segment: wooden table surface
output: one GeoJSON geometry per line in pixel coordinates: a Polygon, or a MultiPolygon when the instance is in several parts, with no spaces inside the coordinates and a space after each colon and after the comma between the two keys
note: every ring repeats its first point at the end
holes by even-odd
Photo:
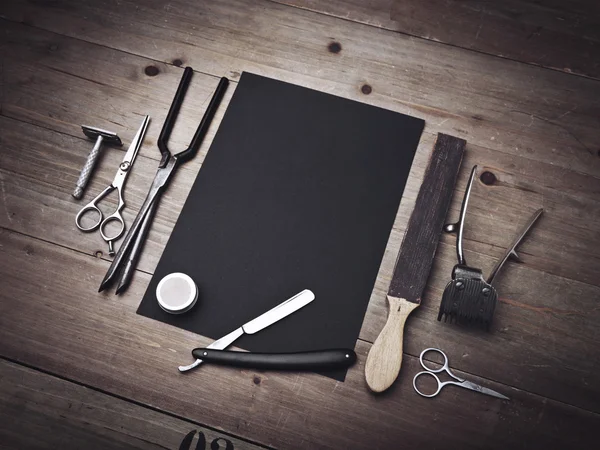
{"type": "Polygon", "coordinates": [[[594,448],[600,417],[600,9],[598,1],[520,0],[481,2],[461,0],[292,0],[288,1],[94,0],[5,0],[0,3],[1,95],[0,124],[0,447],[5,448],[425,448],[594,448]],[[242,72],[249,71],[425,119],[426,126],[356,346],[359,360],[343,383],[312,374],[277,373],[206,366],[184,377],[175,368],[190,360],[190,348],[211,342],[206,338],[136,315],[136,310],[242,72]],[[531,213],[542,206],[546,213],[521,247],[522,263],[510,262],[497,280],[499,299],[493,329],[487,334],[436,321],[441,295],[455,261],[454,236],[442,236],[423,301],[407,322],[402,373],[393,387],[382,395],[372,395],[364,380],[365,357],[387,318],[386,292],[394,262],[437,131],[455,135],[469,142],[448,219],[456,219],[470,168],[477,163],[485,176],[475,182],[466,227],[465,253],[469,262],[487,273],[531,213]],[[80,131],[83,123],[116,131],[128,145],[145,113],[154,119],[126,187],[125,221],[130,224],[142,203],[160,158],[155,143],[183,67],[190,65],[197,71],[172,140],[174,148],[185,146],[221,75],[233,81],[198,157],[180,169],[164,196],[130,289],[123,296],[95,292],[111,261],[99,234],[79,233],[73,221],[78,208],[110,182],[125,149],[105,149],[82,202],[70,196],[91,144],[80,131]],[[424,347],[444,348],[456,373],[510,396],[509,402],[450,387],[434,399],[423,399],[413,391],[411,379],[419,369],[418,356],[424,347]]]}

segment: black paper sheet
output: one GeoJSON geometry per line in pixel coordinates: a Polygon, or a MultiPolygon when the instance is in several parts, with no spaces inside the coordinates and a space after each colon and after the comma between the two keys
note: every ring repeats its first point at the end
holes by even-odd
{"type": "MultiPolygon", "coordinates": [[[[250,351],[265,352],[292,352],[334,348],[354,348],[424,125],[422,120],[368,105],[249,73],[243,73],[204,163],[194,184],[138,310],[139,314],[215,339],[219,338],[304,289],[311,289],[317,298],[304,308],[258,333],[240,338],[234,345],[250,351]],[[160,309],[155,296],[156,287],[161,278],[172,272],[183,272],[192,277],[200,289],[198,302],[191,311],[179,316],[169,314],[160,309]]],[[[325,374],[344,381],[346,370],[325,374]]]]}

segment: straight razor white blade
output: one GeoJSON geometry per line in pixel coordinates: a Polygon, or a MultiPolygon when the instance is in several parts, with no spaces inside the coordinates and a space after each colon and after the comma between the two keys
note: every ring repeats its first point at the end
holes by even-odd
{"type": "Polygon", "coordinates": [[[252,320],[243,325],[242,328],[246,334],[253,334],[284,318],[305,306],[314,300],[315,296],[313,292],[309,290],[303,290],[303,291],[252,320]]]}

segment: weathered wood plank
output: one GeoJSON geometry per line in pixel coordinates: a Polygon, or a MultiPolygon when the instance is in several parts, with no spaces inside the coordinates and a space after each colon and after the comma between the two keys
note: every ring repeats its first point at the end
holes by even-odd
{"type": "MultiPolygon", "coordinates": [[[[59,92],[65,86],[69,86],[70,92],[65,93],[63,110],[70,111],[70,103],[67,99],[72,95],[76,97],[88,97],[93,101],[102,104],[105,93],[101,93],[101,96],[94,98],[97,90],[93,83],[93,79],[88,83],[77,78],[77,67],[82,67],[81,60],[86,61],[86,55],[94,54],[94,61],[98,61],[102,62],[101,67],[94,67],[94,70],[84,75],[91,78],[95,76],[99,79],[111,79],[117,81],[111,93],[111,98],[117,101],[123,100],[123,103],[116,105],[121,109],[128,109],[128,102],[136,102],[140,99],[132,98],[130,93],[135,90],[135,84],[129,80],[130,75],[130,68],[138,66],[137,72],[142,73],[142,68],[148,65],[148,60],[132,58],[132,61],[127,60],[122,54],[118,59],[125,62],[117,67],[122,66],[128,68],[121,73],[112,66],[109,61],[116,59],[110,52],[100,48],[83,48],[67,40],[59,42],[60,46],[64,51],[60,58],[48,58],[46,64],[49,64],[52,69],[59,72],[59,77],[52,83],[53,77],[47,71],[42,71],[34,77],[29,77],[37,80],[34,86],[28,85],[26,80],[19,78],[13,82],[16,89],[10,91],[21,103],[25,97],[26,99],[31,91],[37,95],[31,97],[30,104],[33,105],[25,108],[21,108],[20,104],[15,107],[20,112],[29,108],[38,108],[30,111],[36,116],[44,117],[53,114],[56,99],[52,97],[46,102],[43,100],[45,92],[59,92]],[[22,88],[18,90],[19,86],[27,86],[28,89],[22,88]],[[48,85],[52,86],[51,90],[45,89],[48,85]],[[78,92],[73,92],[76,88],[78,92]],[[40,105],[49,105],[40,107],[40,105]],[[71,72],[71,76],[67,75],[71,72]],[[120,77],[116,78],[118,74],[120,77]]],[[[65,117],[56,123],[54,122],[48,123],[51,127],[67,125],[68,132],[79,133],[78,126],[74,123],[78,118],[86,117],[86,111],[76,109],[73,113],[69,113],[69,117],[65,117]]],[[[33,33],[27,33],[28,39],[36,43],[33,47],[35,50],[34,55],[47,49],[51,49],[54,44],[56,36],[49,38],[42,38],[38,36],[31,36],[33,33]]],[[[561,275],[570,276],[570,274],[562,272],[560,268],[568,267],[572,268],[573,266],[566,264],[562,264],[563,258],[554,256],[547,259],[553,262],[555,268],[561,275]]],[[[32,60],[31,49],[28,45],[17,46],[19,54],[32,60]],[[30,52],[30,56],[26,56],[28,47],[30,52]]],[[[166,106],[170,98],[170,92],[168,92],[168,88],[161,85],[159,95],[166,106]]],[[[134,116],[126,118],[128,127],[132,131],[137,125],[137,117],[134,116]]],[[[562,235],[558,245],[553,245],[549,247],[563,253],[565,245],[562,235]]],[[[35,66],[30,63],[24,71],[14,69],[14,73],[18,74],[27,73],[32,70],[35,70],[35,66]]],[[[598,278],[594,270],[593,272],[580,279],[590,282],[598,278]]],[[[580,247],[585,249],[594,248],[588,238],[589,234],[582,241],[586,243],[580,247]]],[[[151,111],[157,111],[156,114],[160,117],[167,108],[160,108],[158,106],[151,111]]],[[[4,108],[5,112],[10,109],[10,101],[5,101],[4,108]]],[[[89,61],[90,57],[88,55],[87,60],[89,64],[83,64],[83,67],[93,66],[93,61],[89,61]]],[[[521,161],[530,165],[534,163],[529,158],[521,161]]],[[[201,94],[204,100],[210,95],[210,91],[201,94]]],[[[93,116],[88,116],[90,123],[98,114],[93,112],[93,116]]],[[[175,84],[175,74],[172,74],[169,81],[175,84]]],[[[154,150],[146,153],[153,158],[155,154],[154,150]]],[[[542,193],[538,198],[543,200],[548,198],[542,193]]],[[[187,119],[187,122],[183,122],[189,127],[192,119],[187,119]]],[[[583,211],[588,211],[588,208],[580,208],[578,215],[583,211]]],[[[540,172],[541,176],[548,172],[545,168],[540,172]]],[[[11,66],[20,67],[18,63],[11,62],[11,66]]],[[[589,271],[589,269],[584,269],[583,271],[579,270],[574,271],[578,273],[589,271]]],[[[562,231],[570,232],[571,228],[565,227],[562,231]]],[[[180,139],[179,145],[187,136],[183,133],[185,137],[180,139]]],[[[102,124],[106,123],[106,119],[101,119],[102,124]]],[[[502,236],[501,232],[493,235],[496,236],[502,236]]],[[[169,66],[165,66],[165,71],[169,71],[169,66]]],[[[18,41],[10,40],[11,45],[18,41]]],[[[39,63],[39,58],[35,60],[35,64],[39,63]]],[[[152,125],[151,131],[157,129],[152,125]]],[[[584,255],[579,259],[586,259],[584,255]]],[[[198,84],[204,87],[204,83],[198,84]]],[[[31,85],[35,83],[30,80],[31,85]]],[[[548,177],[546,179],[557,179],[548,177]]],[[[105,89],[110,88],[105,85],[105,89]]],[[[582,223],[592,223],[583,221],[582,223]]],[[[203,148],[207,148],[207,144],[203,148]]],[[[594,239],[592,234],[591,239],[594,239]]],[[[593,183],[592,186],[597,185],[593,183]]],[[[571,204],[575,202],[568,202],[571,204]]]]}
{"type": "MultiPolygon", "coordinates": [[[[143,289],[138,282],[122,297],[90,293],[89,286],[99,282],[108,262],[4,230],[0,234],[1,249],[0,274],[2,289],[0,308],[0,351],[2,355],[146,404],[233,434],[245,436],[254,441],[283,448],[394,448],[400,441],[408,447],[437,448],[527,448],[533,445],[554,448],[570,445],[585,445],[595,439],[594,429],[600,424],[599,415],[457,371],[461,375],[509,395],[513,400],[506,402],[458,389],[447,389],[435,400],[423,399],[412,391],[411,378],[420,369],[415,357],[405,357],[404,368],[396,384],[386,395],[374,396],[365,388],[363,371],[368,345],[358,342],[359,363],[350,370],[346,382],[341,383],[317,375],[246,371],[207,365],[186,376],[177,373],[176,365],[190,360],[190,344],[208,344],[207,339],[136,315],[135,309],[143,289]],[[436,426],[436,433],[431,433],[432,418],[436,426]]],[[[452,362],[470,358],[457,349],[444,346],[452,362]]],[[[589,385],[597,384],[597,372],[590,372],[589,385]]]]}
{"type": "MultiPolygon", "coordinates": [[[[467,221],[465,245],[468,261],[487,273],[530,211],[540,206],[547,207],[547,214],[523,244],[521,251],[524,264],[509,264],[498,280],[501,305],[498,309],[494,333],[476,337],[450,326],[438,325],[436,318],[441,294],[455,263],[454,236],[443,236],[421,309],[408,322],[405,351],[415,356],[435,339],[436,345],[450,345],[472,356],[458,361],[456,367],[510,384],[517,378],[522,388],[566,402],[590,408],[596,408],[599,392],[579,382],[598,366],[598,355],[594,350],[600,322],[596,301],[600,296],[600,289],[593,285],[565,279],[561,274],[580,278],[583,273],[597,285],[599,266],[587,263],[598,260],[598,246],[594,230],[599,214],[598,201],[593,178],[538,163],[531,163],[469,145],[450,215],[456,218],[471,164],[485,162],[497,176],[497,182],[491,186],[476,182],[467,221]],[[555,367],[558,361],[565,363],[549,374],[545,366],[555,367]],[[543,181],[546,176],[560,180],[552,184],[543,181]],[[578,199],[576,192],[581,186],[587,186],[578,199]],[[590,339],[586,346],[579,345],[578,339],[590,339]],[[576,225],[571,218],[576,215],[583,217],[576,225]],[[539,350],[532,354],[532,345],[539,350]],[[569,242],[563,241],[568,232],[569,242]]],[[[82,203],[72,200],[70,192],[80,164],[72,165],[78,147],[86,141],[0,117],[3,152],[0,159],[4,214],[0,213],[0,226],[57,243],[90,255],[106,249],[98,233],[84,234],[76,230],[73,219],[82,203]]],[[[385,298],[398,249],[419,185],[420,175],[412,174],[390,239],[360,336],[373,343],[387,317],[385,298]]],[[[184,166],[163,199],[139,267],[149,273],[153,272],[194,178],[195,171],[184,166]]],[[[125,193],[131,209],[126,208],[125,221],[130,223],[142,200],[149,182],[139,179],[154,174],[156,161],[139,157],[125,193]]],[[[111,149],[100,163],[90,187],[89,197],[111,181],[122,152],[111,149]]],[[[413,172],[422,172],[433,143],[424,138],[413,172]]],[[[138,274],[133,282],[140,287],[138,302],[147,283],[138,274]]],[[[97,288],[97,283],[89,280],[87,289],[91,296],[97,288]]],[[[104,268],[94,275],[103,276],[104,268]]]]}
{"type": "Polygon", "coordinates": [[[600,48],[600,10],[595,0],[583,0],[578,2],[514,0],[495,2],[484,2],[469,0],[430,0],[425,2],[417,0],[371,0],[367,2],[358,0],[274,0],[281,3],[431,40],[562,71],[600,79],[600,60],[596,56],[600,48]]]}
{"type": "MultiPolygon", "coordinates": [[[[480,173],[489,172],[495,174],[496,179],[489,187],[478,181],[474,194],[477,200],[471,203],[466,230],[467,248],[496,258],[529,213],[539,207],[545,207],[547,211],[543,226],[524,242],[523,248],[527,263],[545,272],[594,284],[600,279],[600,266],[593,263],[582,265],[581,261],[598,261],[600,241],[595,224],[600,217],[600,180],[523,158],[517,158],[469,145],[460,184],[457,189],[452,208],[455,217],[459,208],[467,172],[474,163],[480,164],[480,173]]],[[[73,218],[83,203],[72,200],[69,195],[89,147],[89,142],[27,125],[8,119],[0,119],[4,150],[0,157],[0,164],[2,168],[51,185],[56,208],[47,212],[43,224],[38,220],[29,220],[30,210],[16,205],[25,215],[19,231],[40,237],[47,236],[50,228],[61,244],[90,253],[103,250],[104,243],[97,234],[83,234],[75,229],[73,218]],[[34,231],[43,225],[45,230],[34,231]]],[[[163,200],[154,228],[161,226],[160,234],[152,236],[148,242],[159,246],[145,251],[158,259],[203,158],[204,153],[182,168],[163,200]]],[[[127,186],[125,216],[127,223],[131,223],[144,198],[157,164],[144,156],[155,156],[156,151],[152,144],[143,147],[127,186]]],[[[433,143],[428,135],[422,140],[395,227],[395,232],[401,237],[419,187],[420,180],[433,143]]],[[[87,198],[98,192],[111,181],[122,154],[119,150],[109,149],[101,160],[88,189],[87,198]]],[[[155,141],[159,127],[155,125],[149,131],[148,141],[155,141]]],[[[153,271],[156,260],[152,263],[139,265],[146,271],[153,271]]],[[[444,242],[452,245],[454,238],[446,235],[444,242]]],[[[11,206],[20,202],[17,198],[28,194],[18,194],[11,206]]],[[[1,222],[10,227],[9,216],[1,222]]],[[[41,200],[40,207],[49,201],[41,200]]]]}
{"type": "MultiPolygon", "coordinates": [[[[437,345],[460,349],[472,356],[457,362],[456,367],[490,377],[511,385],[519,380],[518,386],[565,402],[593,407],[599,394],[596,390],[575,381],[587,377],[598,365],[598,356],[594,349],[599,324],[596,300],[600,295],[600,289],[530,269],[530,256],[524,243],[524,265],[509,264],[499,281],[500,300],[494,333],[479,336],[473,341],[473,334],[436,323],[437,309],[442,291],[450,276],[450,271],[456,260],[452,239],[441,244],[422,307],[408,323],[405,352],[416,355],[433,341],[437,345]],[[568,367],[556,367],[557,361],[568,362],[568,367]],[[532,354],[531,345],[540,350],[532,354]],[[549,373],[546,366],[554,367],[554,371],[549,373]],[[590,342],[584,346],[580,343],[586,339],[590,342]],[[509,346],[504,345],[505,340],[511,342],[509,346]],[[480,361],[489,361],[483,367],[480,361]]],[[[45,239],[50,236],[59,244],[91,255],[104,248],[99,236],[82,234],[75,229],[72,218],[80,205],[71,200],[67,185],[62,192],[48,190],[54,181],[51,177],[47,185],[17,174],[2,172],[3,200],[6,214],[0,216],[0,225],[45,239]]],[[[397,250],[402,238],[402,231],[394,230],[363,326],[361,338],[370,342],[375,339],[387,317],[385,299],[397,250]]],[[[149,272],[153,271],[174,223],[169,213],[176,214],[181,205],[176,195],[186,195],[174,186],[166,193],[176,198],[165,200],[165,207],[151,233],[140,267],[149,272]]],[[[488,256],[472,252],[467,244],[467,257],[471,263],[488,271],[494,261],[488,256]]],[[[86,291],[93,297],[97,284],[92,276],[103,277],[105,267],[88,275],[86,291]]],[[[138,302],[147,284],[147,277],[137,274],[134,283],[138,285],[134,302],[138,302]]],[[[478,229],[478,216],[468,222],[468,233],[478,229]]],[[[475,189],[472,205],[481,198],[475,189]]],[[[490,251],[490,244],[479,244],[490,251]]],[[[42,166],[52,163],[41,160],[42,166]]],[[[501,249],[494,249],[499,256],[501,249]]]]}
{"type": "MultiPolygon", "coordinates": [[[[140,75],[151,62],[146,59],[120,53],[116,57],[111,50],[18,26],[10,25],[7,44],[15,48],[8,61],[5,78],[8,93],[3,104],[3,114],[15,113],[20,119],[33,121],[55,115],[59,109],[62,116],[42,124],[80,137],[79,120],[108,128],[117,127],[124,138],[129,138],[139,125],[140,113],[150,113],[153,118],[141,155],[156,159],[159,151],[153,146],[182,69],[164,65],[164,71],[154,78],[140,75]],[[104,111],[109,105],[121,111],[117,125],[109,122],[104,111]],[[38,58],[39,53],[50,52],[53,44],[61,48],[61,57],[38,58]],[[136,91],[136,83],[130,80],[133,72],[145,80],[136,91]],[[87,101],[102,106],[98,108],[70,107],[87,101]],[[96,80],[108,80],[100,91],[96,84],[96,80]],[[82,75],[78,67],[94,67],[82,75]],[[114,67],[109,63],[114,60],[122,62],[114,67]],[[137,111],[127,113],[134,104],[137,111]]],[[[600,279],[597,266],[592,264],[581,267],[572,263],[597,257],[600,244],[593,224],[599,213],[597,198],[600,187],[597,178],[581,176],[562,168],[552,160],[541,163],[529,157],[519,157],[470,143],[468,165],[476,163],[496,174],[497,182],[491,187],[481,186],[491,195],[490,199],[507,207],[505,212],[479,208],[475,203],[470,211],[470,221],[473,214],[489,217],[488,221],[482,223],[482,230],[495,230],[485,237],[477,236],[473,240],[499,246],[506,245],[504,231],[507,226],[512,234],[518,226],[514,221],[541,206],[549,210],[547,221],[558,215],[560,223],[552,224],[553,235],[546,236],[536,255],[545,254],[543,269],[552,273],[591,283],[600,279]],[[570,245],[575,247],[572,261],[564,258],[571,253],[570,245]]],[[[174,145],[183,147],[189,138],[189,130],[195,128],[197,111],[203,109],[217,80],[197,74],[192,85],[189,103],[173,135],[174,145]]],[[[409,202],[416,195],[418,181],[431,147],[432,135],[425,133],[406,193],[409,202]]],[[[189,186],[199,167],[235,86],[234,82],[198,156],[183,168],[194,170],[189,186]]],[[[141,173],[145,174],[141,190],[128,195],[142,198],[154,172],[153,168],[141,170],[142,163],[138,160],[128,189],[139,184],[132,179],[141,173]]],[[[91,143],[77,143],[78,154],[74,169],[66,173],[63,162],[58,167],[74,182],[91,143]]],[[[405,218],[413,207],[404,203],[401,212],[405,218]]],[[[101,181],[107,184],[113,175],[110,170],[101,181]]],[[[183,201],[188,190],[183,190],[175,196],[183,201]]],[[[19,153],[27,151],[27,146],[19,146],[19,153]]],[[[178,214],[179,209],[170,211],[169,217],[178,214]]],[[[133,202],[131,211],[137,210],[139,204],[133,202]]],[[[529,240],[524,245],[530,246],[537,241],[529,240]]],[[[13,134],[17,143],[21,138],[13,134]]]]}
{"type": "MultiPolygon", "coordinates": [[[[84,1],[56,0],[50,9],[36,2],[6,1],[0,7],[0,14],[9,19],[168,63],[178,60],[212,75],[236,77],[244,70],[281,79],[423,118],[427,121],[426,132],[457,135],[476,145],[540,161],[551,161],[556,165],[596,176],[600,171],[598,152],[598,120],[600,108],[600,85],[597,81],[534,67],[366,26],[274,3],[233,0],[190,5],[183,0],[171,1],[166,9],[161,0],[148,1],[143,5],[126,1],[84,1]],[[333,40],[341,45],[330,46],[333,40]]],[[[15,28],[7,23],[5,36],[12,44],[8,49],[17,59],[32,46],[37,50],[40,65],[53,65],[59,58],[68,58],[70,44],[55,35],[54,51],[35,37],[29,40],[20,35],[13,39],[15,28]]],[[[81,75],[103,84],[107,78],[98,75],[103,58],[86,70],[77,58],[72,60],[81,75]]],[[[11,106],[15,100],[8,89],[3,113],[14,117],[23,114],[22,109],[11,106]]],[[[7,78],[23,78],[8,67],[7,78]]],[[[47,121],[42,115],[35,120],[47,121]]],[[[57,113],[57,119],[62,120],[62,113],[57,113]]],[[[107,50],[97,50],[100,56],[107,50]]]]}
{"type": "MultiPolygon", "coordinates": [[[[306,12],[288,15],[291,9],[277,6],[265,9],[248,2],[204,3],[194,9],[175,1],[175,11],[128,13],[129,3],[99,12],[94,5],[82,4],[94,24],[81,19],[79,9],[48,11],[41,5],[31,7],[32,18],[43,26],[154,58],[182,48],[183,59],[215,76],[240,67],[419,116],[433,122],[420,147],[420,159],[431,146],[431,131],[447,126],[481,145],[469,144],[461,185],[472,162],[482,164],[498,176],[493,187],[478,183],[468,222],[467,259],[488,271],[524,215],[541,205],[553,210],[543,218],[551,233],[539,226],[523,245],[525,265],[510,264],[499,282],[501,302],[493,335],[479,335],[435,322],[440,294],[454,262],[453,239],[446,237],[440,246],[423,306],[408,324],[406,352],[415,356],[427,345],[444,347],[457,367],[595,411],[598,406],[598,337],[597,238],[593,225],[597,217],[598,168],[593,150],[597,139],[597,84],[582,79],[488,59],[415,41],[306,12]],[[433,86],[438,69],[433,60],[446,66],[462,89],[433,86]],[[564,115],[566,130],[554,127],[543,114],[550,112],[558,119],[567,101],[578,111],[564,115]],[[572,142],[582,137],[589,154],[574,160],[572,142]],[[129,23],[121,23],[122,7],[126,17],[137,17],[143,26],[130,34],[129,23]],[[343,44],[340,54],[331,54],[326,48],[332,36],[343,44]],[[527,121],[517,122],[512,110],[525,106],[527,121]],[[426,62],[418,76],[400,71],[412,68],[426,62]],[[488,113],[483,123],[464,111],[488,113]],[[366,82],[374,87],[369,97],[358,90],[366,82]],[[182,13],[189,17],[175,26],[159,21],[181,19],[182,13]],[[542,92],[546,105],[538,106],[534,97],[542,92]],[[374,43],[374,61],[364,43],[374,43]],[[369,59],[366,70],[357,66],[369,59]]],[[[6,295],[0,306],[2,351],[13,357],[175,412],[210,418],[208,424],[286,447],[390,446],[400,441],[415,445],[443,446],[442,436],[463,448],[491,445],[500,448],[534,445],[560,446],[571,432],[585,445],[596,422],[562,405],[543,412],[538,426],[532,423],[542,411],[537,396],[500,417],[478,407],[476,398],[466,414],[461,391],[440,410],[438,401],[423,404],[413,400],[408,374],[388,398],[367,398],[360,366],[343,385],[326,385],[321,378],[263,375],[261,385],[272,383],[255,397],[253,373],[237,373],[220,380],[222,372],[209,368],[180,384],[171,384],[171,371],[202,338],[133,315],[149,276],[139,273],[130,294],[120,299],[93,293],[106,268],[106,262],[17,236],[10,251],[3,243],[2,282],[6,295]],[[409,430],[416,419],[407,412],[421,409],[425,424],[436,412],[444,416],[439,428],[453,430],[431,437],[409,430]],[[212,398],[188,398],[200,386],[217,387],[212,398]],[[221,405],[233,405],[241,411],[220,411],[221,405]],[[169,382],[163,390],[154,384],[158,378],[169,382]]],[[[155,62],[160,75],[149,78],[144,72],[150,61],[4,21],[3,35],[3,114],[79,136],[79,121],[97,118],[130,134],[138,125],[140,115],[152,110],[165,112],[181,70],[155,62]],[[110,114],[96,106],[108,104],[114,109],[110,114]],[[125,112],[141,104],[145,111],[125,112]]],[[[56,152],[60,140],[82,144],[81,140],[50,132],[56,142],[41,148],[32,144],[35,157],[27,156],[29,149],[17,144],[18,157],[2,157],[3,207],[0,225],[74,248],[91,253],[103,242],[63,227],[73,216],[60,216],[61,209],[76,211],[78,204],[66,202],[73,185],[58,176],[66,171],[74,178],[79,168],[67,153],[54,160],[43,152],[56,152]],[[42,217],[39,198],[50,205],[42,217]]],[[[386,316],[384,296],[413,193],[422,172],[417,161],[382,268],[361,335],[366,341],[375,338],[386,316]]],[[[162,217],[165,232],[158,230],[154,239],[167,238],[177,213],[200,164],[199,158],[172,185],[173,199],[162,217]]],[[[113,178],[115,162],[105,158],[95,181],[98,188],[113,178]]],[[[133,212],[148,185],[136,182],[131,194],[133,212]]],[[[208,76],[199,88],[207,100],[218,80],[208,76]]],[[[153,176],[155,162],[140,158],[141,175],[153,176]]],[[[13,142],[31,134],[46,135],[27,127],[13,133],[13,142]]],[[[182,128],[181,144],[188,142],[185,132],[197,123],[192,114],[182,128]]],[[[414,359],[406,358],[405,370],[417,371],[414,359]]],[[[359,342],[362,363],[369,346],[359,342]]],[[[456,215],[459,192],[451,211],[456,215]]]]}
{"type": "MultiPolygon", "coordinates": [[[[150,114],[151,122],[144,142],[147,150],[143,155],[158,160],[161,154],[155,144],[169,107],[183,72],[181,68],[93,45],[83,45],[80,41],[62,38],[51,33],[41,33],[5,22],[0,42],[3,46],[3,84],[2,115],[33,123],[77,137],[85,138],[81,130],[82,123],[117,132],[128,145],[145,115],[150,114]],[[148,75],[144,72],[149,68],[157,69],[159,75],[148,75]]],[[[219,79],[196,72],[169,143],[173,149],[186,148],[207,106],[219,79]]],[[[215,124],[219,123],[234,90],[233,85],[226,93],[215,118],[215,124]]],[[[211,126],[198,154],[203,157],[218,127],[211,126]]],[[[81,146],[83,161],[93,146],[93,141],[81,146]]],[[[188,166],[200,167],[197,157],[188,166]]]]}
{"type": "Polygon", "coordinates": [[[194,437],[188,440],[192,445],[180,447],[184,450],[196,448],[200,450],[209,449],[212,442],[218,442],[221,448],[225,448],[227,440],[236,449],[257,449],[261,447],[180,419],[87,388],[4,360],[0,360],[0,446],[4,449],[110,449],[178,449],[189,434],[194,432],[194,437]],[[200,444],[203,438],[206,444],[200,444]]]}

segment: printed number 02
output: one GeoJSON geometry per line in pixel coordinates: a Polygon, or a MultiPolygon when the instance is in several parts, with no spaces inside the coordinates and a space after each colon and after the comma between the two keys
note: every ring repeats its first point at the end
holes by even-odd
{"type": "MultiPolygon", "coordinates": [[[[234,446],[232,442],[225,438],[221,437],[217,437],[211,442],[210,446],[210,450],[221,450],[222,448],[220,442],[221,441],[225,444],[224,450],[234,450],[234,446]]],[[[192,450],[191,446],[195,435],[197,430],[193,430],[186,435],[183,439],[179,447],[179,450],[192,450]]],[[[195,450],[206,450],[206,439],[202,431],[198,431],[198,442],[196,443],[195,450]]]]}

